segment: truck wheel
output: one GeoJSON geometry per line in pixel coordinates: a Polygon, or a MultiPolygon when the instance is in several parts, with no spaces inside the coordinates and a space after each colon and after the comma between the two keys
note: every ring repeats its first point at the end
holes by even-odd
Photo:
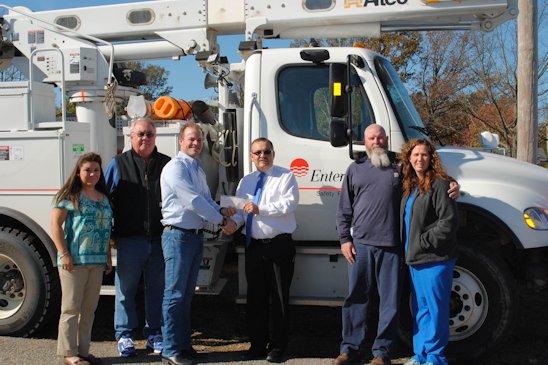
{"type": "MultiPolygon", "coordinates": [[[[506,340],[511,333],[517,318],[517,308],[519,299],[516,283],[507,266],[502,260],[479,245],[473,247],[461,244],[459,248],[459,257],[456,264],[453,277],[450,317],[450,342],[445,352],[448,358],[466,362],[478,359],[491,353],[506,340]]],[[[402,308],[401,329],[403,341],[412,346],[412,321],[409,296],[407,293],[405,303],[402,308]]]]}
{"type": "Polygon", "coordinates": [[[7,227],[0,227],[0,335],[29,336],[38,330],[58,313],[60,296],[58,278],[49,256],[45,250],[40,250],[33,245],[34,237],[18,230],[7,227]]]}

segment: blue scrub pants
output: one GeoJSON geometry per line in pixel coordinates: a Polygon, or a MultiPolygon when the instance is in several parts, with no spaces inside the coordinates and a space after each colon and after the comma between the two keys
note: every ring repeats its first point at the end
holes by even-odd
{"type": "Polygon", "coordinates": [[[414,356],[416,360],[422,363],[431,362],[435,365],[447,365],[448,361],[444,354],[444,350],[449,340],[449,322],[450,300],[452,287],[453,271],[456,259],[446,261],[410,266],[413,318],[414,316],[413,342],[414,356]]]}
{"type": "Polygon", "coordinates": [[[377,288],[379,296],[379,317],[377,334],[372,347],[373,356],[390,358],[390,352],[393,344],[397,337],[398,323],[398,308],[402,289],[403,275],[403,261],[401,247],[380,247],[363,244],[353,243],[356,250],[355,263],[348,266],[349,284],[349,291],[342,308],[343,339],[340,348],[341,353],[358,354],[367,334],[367,316],[371,295],[377,288]]]}

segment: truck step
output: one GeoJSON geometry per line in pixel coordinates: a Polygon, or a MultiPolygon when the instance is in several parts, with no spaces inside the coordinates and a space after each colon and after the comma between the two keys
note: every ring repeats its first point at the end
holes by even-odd
{"type": "MultiPolygon", "coordinates": [[[[308,297],[291,297],[289,303],[292,305],[307,305],[320,306],[335,307],[341,307],[344,301],[344,298],[340,297],[341,298],[330,298],[308,297]]],[[[246,297],[241,295],[236,297],[236,303],[241,304],[246,304],[246,297]]]]}

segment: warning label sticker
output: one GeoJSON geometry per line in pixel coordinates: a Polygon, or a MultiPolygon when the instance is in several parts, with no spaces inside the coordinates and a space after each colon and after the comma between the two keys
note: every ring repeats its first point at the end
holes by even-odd
{"type": "Polygon", "coordinates": [[[24,148],[21,146],[0,146],[0,161],[19,161],[23,160],[24,156],[24,148]]]}

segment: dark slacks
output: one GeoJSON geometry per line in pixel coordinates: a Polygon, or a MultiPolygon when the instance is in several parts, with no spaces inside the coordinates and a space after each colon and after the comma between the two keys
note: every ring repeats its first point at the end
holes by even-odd
{"type": "Polygon", "coordinates": [[[268,242],[252,239],[250,246],[246,248],[245,265],[247,284],[247,322],[251,343],[251,350],[258,352],[275,348],[284,350],[287,346],[289,330],[289,292],[294,270],[295,248],[290,234],[278,235],[268,242]]]}
{"type": "Polygon", "coordinates": [[[398,322],[398,308],[401,296],[403,275],[403,261],[401,249],[394,247],[379,247],[362,244],[354,244],[356,251],[355,263],[348,266],[349,282],[349,291],[342,308],[343,339],[340,348],[340,353],[356,353],[360,351],[367,332],[367,316],[372,296],[376,287],[379,295],[379,316],[377,334],[372,347],[373,356],[390,357],[390,351],[397,336],[398,322]]]}

